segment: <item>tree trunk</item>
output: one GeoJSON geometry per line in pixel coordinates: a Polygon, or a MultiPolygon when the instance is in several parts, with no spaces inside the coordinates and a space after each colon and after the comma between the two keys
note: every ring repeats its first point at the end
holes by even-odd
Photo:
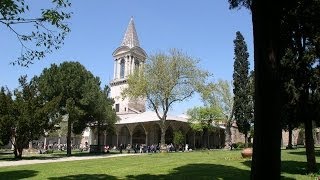
{"type": "Polygon", "coordinates": [[[16,144],[14,147],[14,151],[15,159],[22,159],[22,155],[23,149],[22,147],[18,147],[16,144]]]}
{"type": "Polygon", "coordinates": [[[288,129],[289,136],[288,139],[288,144],[286,149],[293,149],[292,140],[292,127],[290,123],[289,122],[288,129]]]}
{"type": "Polygon", "coordinates": [[[304,123],[305,125],[305,136],[306,150],[307,162],[307,166],[308,172],[312,173],[316,173],[317,172],[317,168],[315,156],[314,144],[313,133],[312,121],[307,118],[306,118],[304,123]]]}
{"type": "Polygon", "coordinates": [[[166,134],[165,130],[166,132],[165,128],[161,128],[161,140],[160,138],[161,147],[160,145],[162,153],[164,151],[166,151],[165,142],[165,132],[166,134]]]}
{"type": "Polygon", "coordinates": [[[160,128],[161,132],[160,145],[160,150],[161,152],[165,152],[166,151],[165,140],[166,129],[165,126],[165,120],[160,120],[160,128]]]}
{"type": "Polygon", "coordinates": [[[249,147],[248,146],[248,133],[243,134],[245,135],[245,148],[249,147]]]}
{"type": "Polygon", "coordinates": [[[231,124],[232,123],[228,122],[225,129],[225,147],[223,148],[228,149],[232,150],[231,149],[232,144],[231,139],[231,124]]]}
{"type": "Polygon", "coordinates": [[[71,133],[72,129],[71,128],[71,123],[70,118],[69,116],[67,131],[67,156],[71,156],[71,133]]]}
{"type": "Polygon", "coordinates": [[[280,80],[278,71],[280,59],[279,53],[280,43],[280,13],[284,3],[273,0],[252,0],[252,15],[254,44],[254,62],[255,80],[254,123],[253,155],[251,169],[251,179],[280,179],[281,167],[281,150],[280,152],[281,138],[280,109],[280,80]],[[268,173],[266,173],[266,167],[268,167],[268,173]]]}

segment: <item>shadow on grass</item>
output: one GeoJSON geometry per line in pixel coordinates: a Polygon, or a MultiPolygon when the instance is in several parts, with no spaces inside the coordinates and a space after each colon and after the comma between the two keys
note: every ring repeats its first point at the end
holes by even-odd
{"type": "Polygon", "coordinates": [[[110,180],[114,180],[118,179],[116,177],[104,174],[80,174],[76,175],[72,175],[59,177],[51,177],[47,179],[52,180],[80,180],[97,179],[105,179],[110,180]]]}
{"type": "MultiPolygon", "coordinates": [[[[0,153],[0,161],[10,161],[29,160],[52,160],[67,157],[67,153],[64,151],[60,152],[56,152],[51,154],[31,154],[33,155],[28,154],[24,154],[22,155],[22,159],[15,159],[13,153],[0,153]]],[[[101,156],[105,155],[120,154],[116,152],[107,153],[109,154],[103,153],[98,153],[80,152],[73,152],[70,157],[78,157],[97,156],[101,156]]]]}
{"type": "MultiPolygon", "coordinates": [[[[294,151],[288,152],[289,154],[298,155],[306,156],[306,154],[305,149],[302,151],[294,151]]],[[[319,149],[315,149],[315,155],[316,157],[320,157],[320,150],[319,149]]]]}
{"type": "MultiPolygon", "coordinates": [[[[307,162],[295,161],[282,161],[282,165],[281,163],[282,168],[282,172],[285,172],[289,174],[297,174],[304,175],[308,174],[307,169],[307,162]]],[[[317,167],[320,167],[320,163],[317,163],[317,167]]]]}
{"type": "Polygon", "coordinates": [[[32,177],[36,176],[38,172],[39,171],[29,170],[14,170],[16,171],[12,171],[0,172],[0,179],[11,179],[9,180],[23,179],[27,178],[32,179],[32,177]]]}
{"type": "Polygon", "coordinates": [[[249,179],[250,175],[250,171],[248,170],[239,169],[235,167],[216,164],[190,164],[173,169],[170,174],[155,175],[149,174],[135,175],[137,176],[131,175],[127,176],[126,179],[134,180],[139,179],[194,179],[249,179]]]}
{"type": "MultiPolygon", "coordinates": [[[[281,164],[281,171],[282,173],[286,173],[294,175],[304,175],[308,174],[306,167],[307,167],[307,162],[295,161],[282,161],[281,164]]],[[[251,161],[244,161],[243,164],[249,167],[251,167],[251,161]]],[[[320,167],[320,163],[317,163],[317,166],[320,167]]],[[[287,177],[283,177],[282,175],[282,178],[288,179],[287,177]]]]}

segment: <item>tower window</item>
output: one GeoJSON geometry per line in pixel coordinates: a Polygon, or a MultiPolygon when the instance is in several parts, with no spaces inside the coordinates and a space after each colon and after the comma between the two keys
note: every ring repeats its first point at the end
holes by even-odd
{"type": "Polygon", "coordinates": [[[123,58],[120,63],[120,78],[124,78],[124,73],[125,75],[124,71],[125,73],[125,61],[123,58]]]}
{"type": "Polygon", "coordinates": [[[119,112],[119,104],[116,104],[116,108],[115,106],[116,112],[119,112]]]}

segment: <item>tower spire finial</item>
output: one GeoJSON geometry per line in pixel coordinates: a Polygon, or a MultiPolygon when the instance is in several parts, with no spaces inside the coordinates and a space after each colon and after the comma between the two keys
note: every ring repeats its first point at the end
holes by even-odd
{"type": "Polygon", "coordinates": [[[128,46],[130,48],[137,46],[141,47],[140,46],[140,45],[137,34],[134,23],[133,16],[131,16],[131,18],[125,34],[123,40],[121,44],[121,46],[128,46]]]}

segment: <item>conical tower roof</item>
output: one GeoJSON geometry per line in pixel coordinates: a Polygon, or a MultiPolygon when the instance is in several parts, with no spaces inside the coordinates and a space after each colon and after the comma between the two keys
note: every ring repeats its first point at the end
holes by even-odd
{"type": "Polygon", "coordinates": [[[123,40],[121,44],[121,46],[128,46],[130,48],[137,46],[140,47],[140,46],[137,34],[134,23],[133,17],[131,17],[130,21],[125,34],[123,40]]]}

